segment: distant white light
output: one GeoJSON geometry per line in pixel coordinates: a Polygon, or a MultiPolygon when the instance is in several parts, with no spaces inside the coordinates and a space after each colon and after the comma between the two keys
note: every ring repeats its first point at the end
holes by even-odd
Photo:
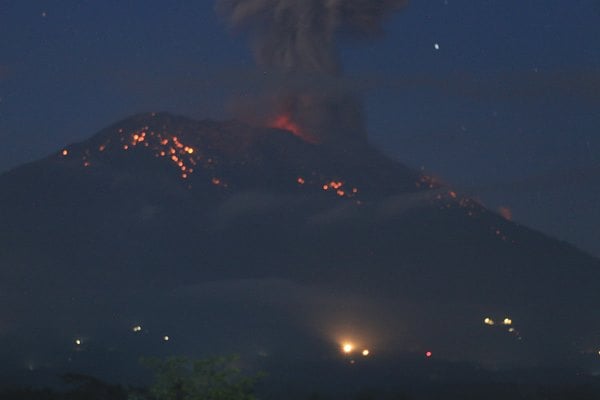
{"type": "Polygon", "coordinates": [[[483,321],[485,325],[493,326],[495,324],[494,320],[488,317],[486,317],[483,321]]]}
{"type": "Polygon", "coordinates": [[[74,343],[78,346],[82,344],[82,341],[79,339],[75,339],[74,343]]]}
{"type": "Polygon", "coordinates": [[[434,44],[434,49],[437,50],[439,50],[440,49],[440,45],[437,43],[434,44]]]}
{"type": "Polygon", "coordinates": [[[364,349],[362,352],[362,355],[366,357],[367,356],[371,353],[370,352],[368,349],[364,349]]]}
{"type": "Polygon", "coordinates": [[[169,341],[170,340],[169,336],[166,336],[166,334],[163,338],[164,341],[169,341]]]}
{"type": "Polygon", "coordinates": [[[512,325],[512,321],[511,319],[507,317],[507,318],[504,319],[503,322],[504,325],[512,325]]]}
{"type": "Polygon", "coordinates": [[[139,325],[137,325],[132,328],[133,332],[138,332],[142,331],[142,327],[139,325]]]}
{"type": "Polygon", "coordinates": [[[344,343],[342,347],[343,352],[347,354],[351,353],[353,351],[354,347],[351,343],[344,343]]]}

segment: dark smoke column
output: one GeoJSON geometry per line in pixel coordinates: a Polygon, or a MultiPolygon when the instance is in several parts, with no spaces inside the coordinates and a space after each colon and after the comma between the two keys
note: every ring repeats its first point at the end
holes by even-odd
{"type": "Polygon", "coordinates": [[[252,37],[254,53],[258,65],[285,74],[287,83],[266,98],[265,110],[246,110],[247,115],[260,115],[264,123],[269,124],[273,121],[286,121],[292,126],[297,125],[305,139],[316,142],[332,142],[351,139],[365,140],[366,136],[362,114],[362,107],[358,98],[340,83],[341,68],[336,50],[336,33],[343,31],[359,38],[372,37],[382,33],[381,23],[385,17],[407,5],[407,0],[217,0],[217,10],[228,20],[232,27],[248,31],[252,37]]]}

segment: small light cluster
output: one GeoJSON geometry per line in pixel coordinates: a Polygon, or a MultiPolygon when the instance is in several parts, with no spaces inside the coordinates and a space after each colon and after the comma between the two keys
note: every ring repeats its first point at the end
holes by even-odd
{"type": "Polygon", "coordinates": [[[420,189],[422,188],[429,189],[433,189],[438,187],[440,183],[436,181],[435,178],[423,174],[419,177],[419,181],[415,182],[415,186],[420,189]]]}
{"type": "MultiPolygon", "coordinates": [[[[151,131],[147,125],[141,128],[128,133],[122,129],[118,129],[120,140],[120,145],[111,145],[110,138],[98,146],[97,151],[102,154],[110,145],[123,151],[130,151],[136,148],[146,148],[153,152],[154,157],[159,158],[163,158],[173,164],[178,171],[179,177],[183,180],[187,180],[194,172],[195,168],[201,168],[205,170],[214,170],[216,164],[215,157],[202,154],[192,146],[184,143],[178,136],[163,132],[163,133],[151,131]]],[[[92,165],[91,158],[91,151],[87,148],[82,156],[81,160],[84,167],[89,167],[92,165]]],[[[214,186],[228,187],[222,178],[213,177],[210,181],[214,186]]],[[[65,148],[60,153],[61,157],[66,157],[70,155],[70,150],[65,148]]]]}
{"type": "Polygon", "coordinates": [[[513,324],[513,320],[509,317],[505,317],[500,323],[496,323],[491,317],[487,317],[483,319],[483,323],[488,326],[493,327],[502,327],[506,328],[507,332],[512,334],[516,336],[518,340],[522,340],[519,332],[512,326],[513,324]]]}
{"type": "Polygon", "coordinates": [[[435,197],[439,205],[439,209],[443,210],[448,209],[455,207],[459,207],[466,210],[468,216],[473,217],[476,215],[475,213],[477,209],[476,204],[473,200],[465,196],[459,195],[455,190],[449,190],[443,193],[438,193],[435,197]]]}
{"type": "MultiPolygon", "coordinates": [[[[483,321],[485,325],[493,326],[496,324],[494,320],[492,318],[488,317],[485,317],[483,321]]],[[[503,319],[502,324],[502,325],[509,326],[513,324],[513,320],[508,317],[507,317],[503,319]]]]}
{"type": "MultiPolygon", "coordinates": [[[[450,209],[454,207],[459,207],[465,210],[466,215],[471,218],[475,218],[481,214],[482,208],[472,199],[466,196],[459,195],[455,190],[449,190],[444,193],[438,193],[435,197],[439,205],[438,206],[440,210],[450,209]]],[[[505,242],[509,242],[513,244],[517,244],[515,240],[510,239],[506,233],[502,231],[499,227],[491,226],[490,229],[493,234],[499,239],[505,242]]],[[[504,216],[502,216],[506,219],[511,219],[504,216]]]]}
{"type": "MultiPolygon", "coordinates": [[[[349,342],[346,342],[342,344],[341,349],[344,354],[348,355],[352,354],[355,350],[355,345],[349,342]]],[[[370,355],[370,350],[365,348],[359,353],[363,356],[366,357],[370,355]]]]}
{"type": "Polygon", "coordinates": [[[330,181],[327,183],[323,184],[322,189],[325,191],[334,191],[337,196],[342,197],[354,197],[358,193],[358,189],[355,187],[349,190],[345,190],[343,181],[330,181]]]}
{"type": "MultiPolygon", "coordinates": [[[[342,197],[351,198],[356,197],[359,191],[358,188],[354,187],[347,189],[343,181],[335,180],[327,180],[321,184],[321,188],[323,191],[335,193],[337,196],[342,197]]],[[[314,183],[312,182],[308,182],[304,177],[300,176],[296,178],[297,185],[306,185],[314,183]]]]}

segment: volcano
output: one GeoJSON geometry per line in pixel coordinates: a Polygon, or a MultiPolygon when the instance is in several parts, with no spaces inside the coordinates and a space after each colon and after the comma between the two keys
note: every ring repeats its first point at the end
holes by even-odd
{"type": "Polygon", "coordinates": [[[383,155],[365,141],[315,144],[283,129],[254,127],[239,122],[196,121],[160,112],[129,117],[103,130],[84,142],[68,145],[46,158],[0,174],[0,287],[4,298],[0,315],[0,336],[6,344],[0,353],[5,368],[74,368],[119,371],[136,363],[139,354],[220,354],[234,351],[257,359],[348,360],[339,348],[365,350],[370,362],[411,354],[494,367],[565,364],[588,365],[600,351],[600,290],[600,261],[569,245],[507,220],[454,189],[383,155]]]}

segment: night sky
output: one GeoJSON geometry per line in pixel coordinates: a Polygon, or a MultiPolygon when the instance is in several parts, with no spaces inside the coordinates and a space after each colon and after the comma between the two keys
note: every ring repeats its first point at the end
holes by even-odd
{"type": "MultiPolygon", "coordinates": [[[[420,168],[473,195],[490,208],[510,207],[515,220],[570,242],[600,257],[600,139],[597,132],[600,125],[600,2],[589,0],[526,2],[519,1],[413,0],[409,6],[386,21],[386,34],[375,40],[356,41],[341,35],[339,45],[345,76],[364,96],[370,141],[384,152],[413,167],[420,168]]],[[[213,1],[82,1],[27,1],[3,0],[0,6],[0,172],[52,153],[66,144],[84,140],[116,120],[141,111],[168,111],[197,118],[231,119],[232,100],[251,96],[271,73],[256,68],[246,35],[232,32],[215,13],[213,1]]]]}

